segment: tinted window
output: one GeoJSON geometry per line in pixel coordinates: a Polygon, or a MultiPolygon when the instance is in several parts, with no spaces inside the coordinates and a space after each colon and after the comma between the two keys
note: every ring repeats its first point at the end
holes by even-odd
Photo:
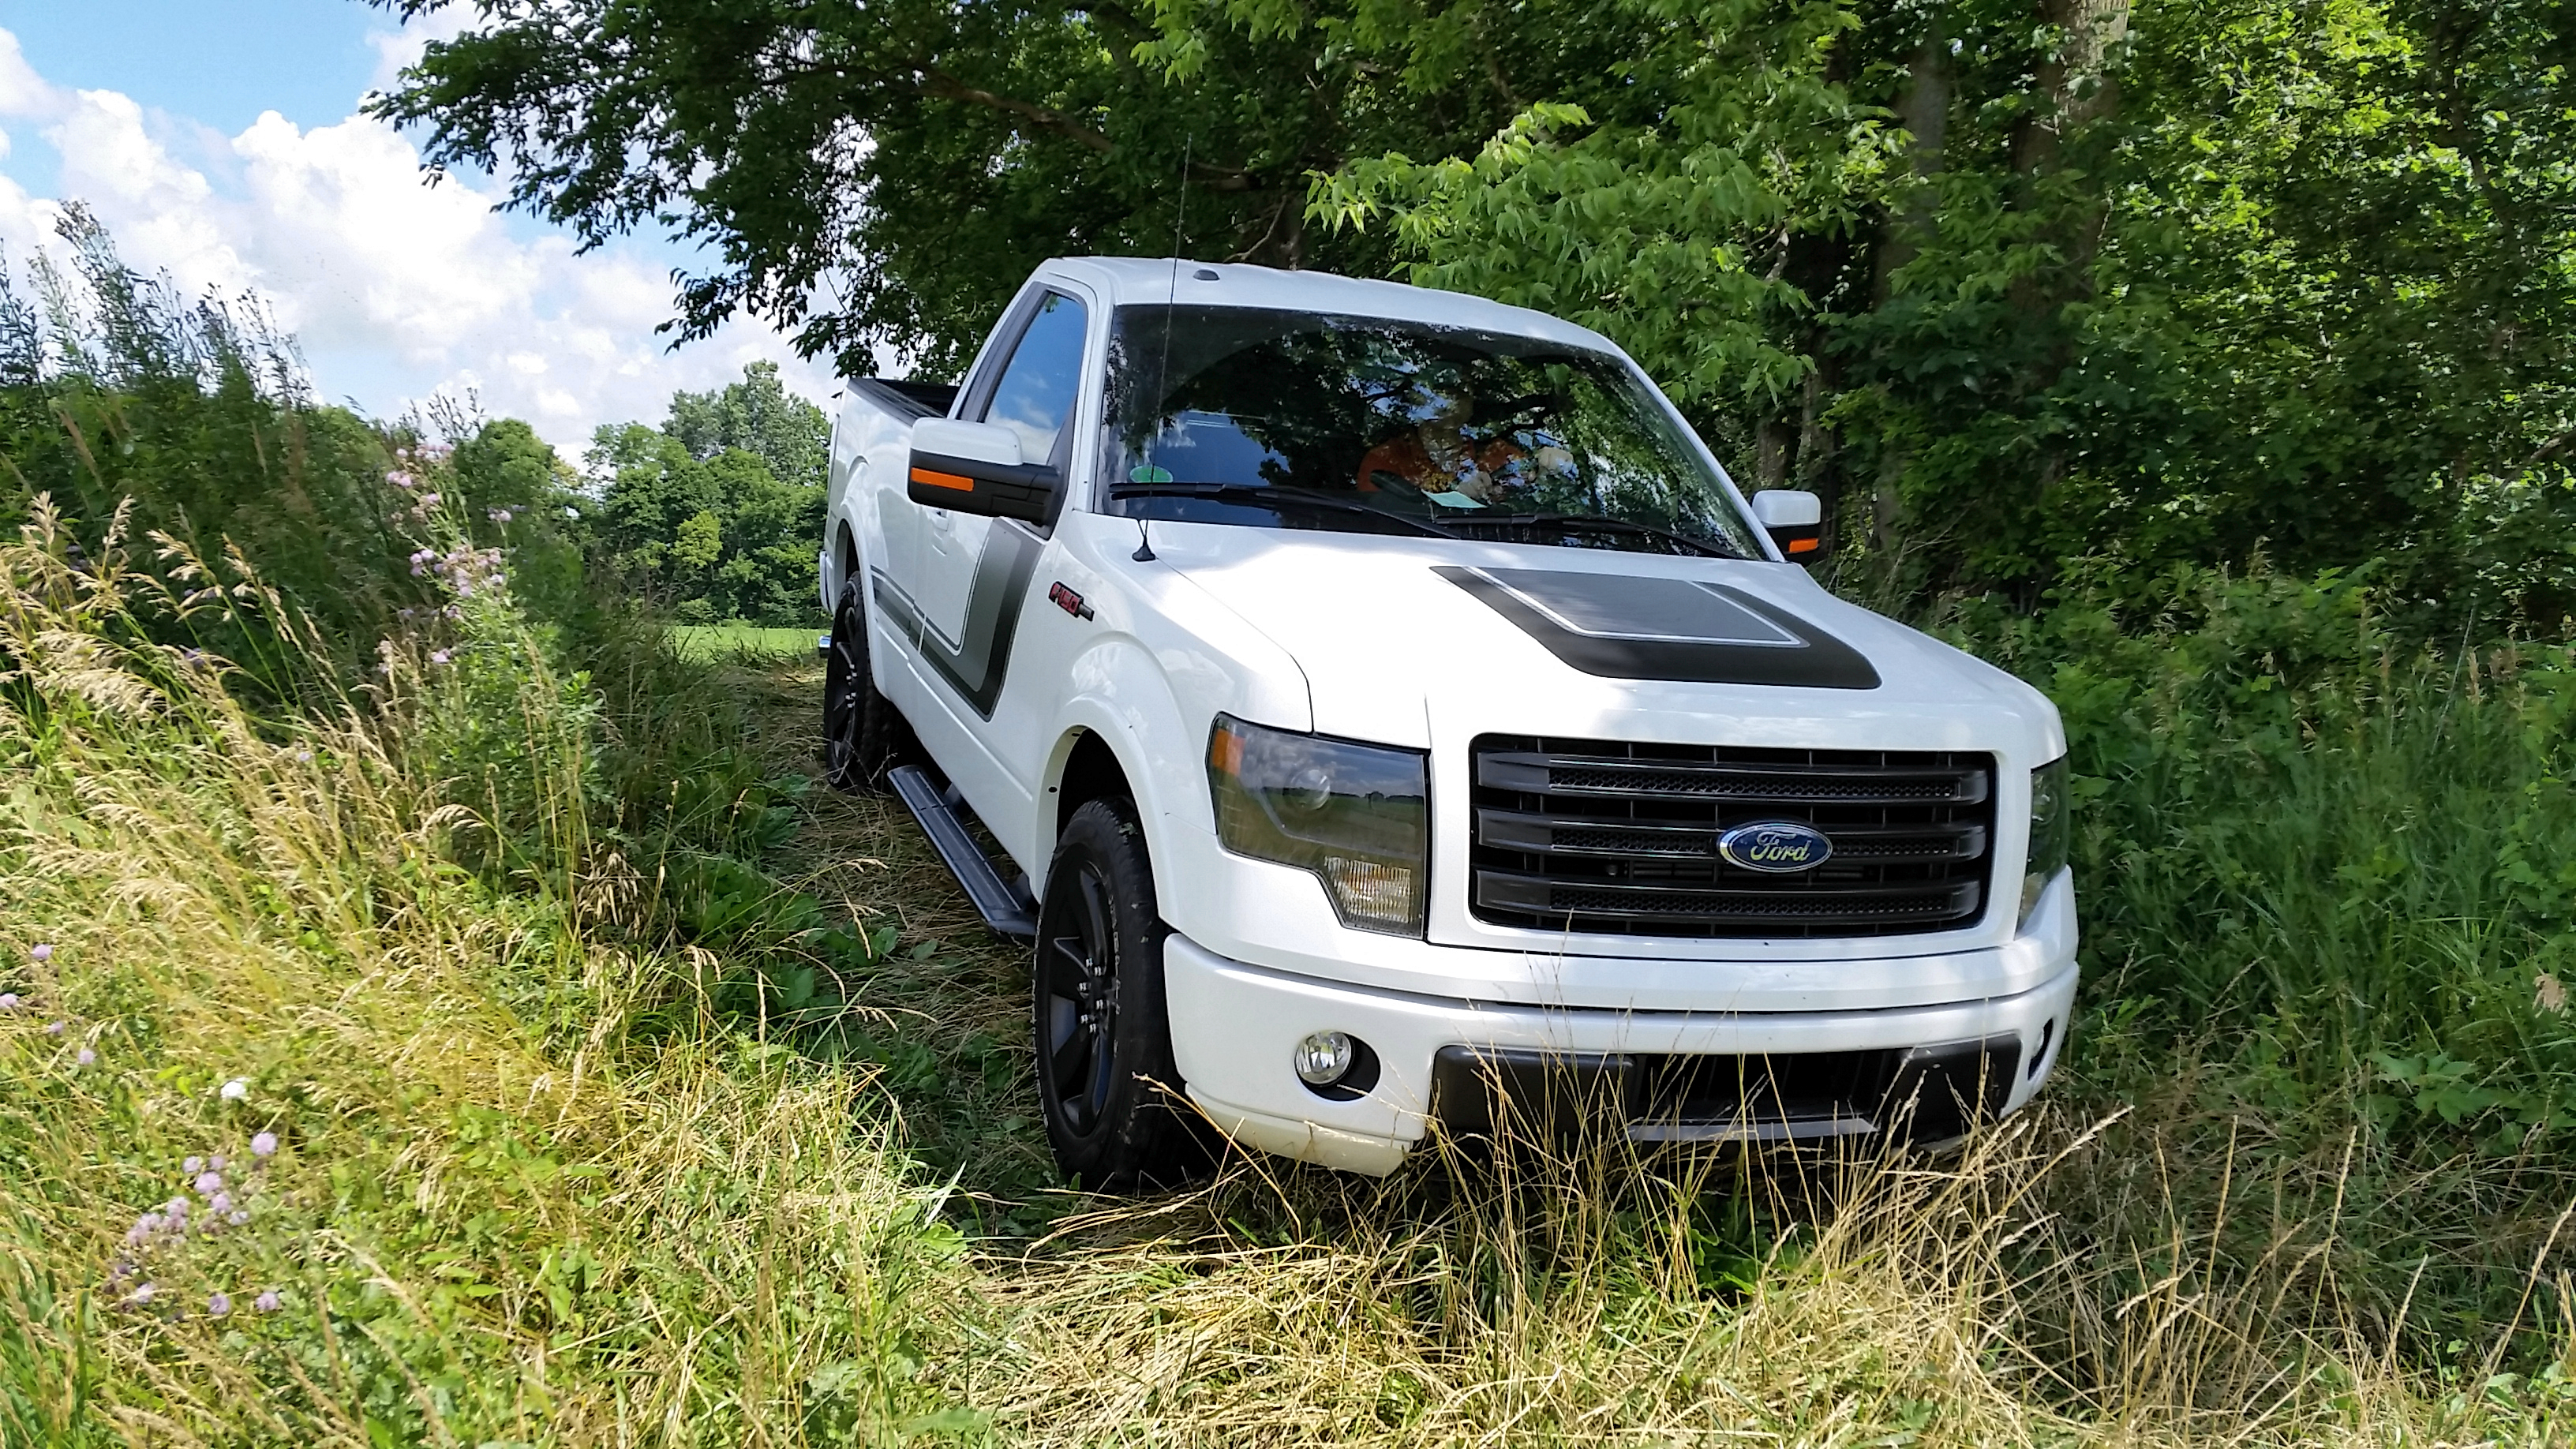
{"type": "Polygon", "coordinates": [[[1619,359],[1536,339],[1384,319],[1218,307],[1133,306],[1115,313],[1102,465],[1113,512],[1265,526],[1422,534],[1579,547],[1763,557],[1724,486],[1642,380],[1619,359]]]}
{"type": "Polygon", "coordinates": [[[988,404],[984,420],[1009,427],[1020,436],[1023,459],[1035,464],[1051,458],[1059,435],[1069,419],[1080,382],[1086,318],[1084,306],[1070,297],[1049,293],[1022,334],[988,404]]]}

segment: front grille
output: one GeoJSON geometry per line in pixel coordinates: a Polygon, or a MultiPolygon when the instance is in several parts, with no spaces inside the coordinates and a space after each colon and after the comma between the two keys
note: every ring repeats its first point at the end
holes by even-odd
{"type": "Polygon", "coordinates": [[[1796,750],[1635,744],[1559,738],[1484,736],[1474,742],[1473,913],[1490,924],[1583,933],[1725,938],[1878,936],[1959,929],[1973,924],[1983,908],[1990,874],[1994,803],[1992,756],[1965,752],[1796,750]],[[1788,820],[1818,829],[1834,842],[1827,862],[1794,875],[1743,870],[1718,854],[1717,838],[1737,825],[1788,820]]]}

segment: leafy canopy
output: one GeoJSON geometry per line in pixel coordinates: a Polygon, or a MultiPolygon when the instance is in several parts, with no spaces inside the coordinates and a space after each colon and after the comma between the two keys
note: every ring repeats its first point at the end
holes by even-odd
{"type": "MultiPolygon", "coordinates": [[[[1404,277],[1528,304],[1593,324],[1639,356],[1748,484],[1808,486],[1827,496],[1843,584],[1887,598],[1992,588],[2035,602],[2076,555],[2105,554],[2142,581],[2169,564],[2271,558],[2303,569],[2384,559],[2394,592],[2425,618],[2549,619],[2576,606],[2576,133],[2576,4],[2568,0],[1634,0],[1423,5],[1415,0],[793,3],[789,0],[477,0],[477,24],[429,51],[376,110],[426,129],[436,162],[498,168],[519,204],[599,238],[665,218],[709,246],[709,266],[676,279],[679,334],[699,337],[742,307],[799,327],[801,344],[861,371],[885,348],[932,372],[954,369],[1034,262],[1053,254],[1169,251],[1404,277]]],[[[448,0],[378,0],[414,16],[448,0]]]]}

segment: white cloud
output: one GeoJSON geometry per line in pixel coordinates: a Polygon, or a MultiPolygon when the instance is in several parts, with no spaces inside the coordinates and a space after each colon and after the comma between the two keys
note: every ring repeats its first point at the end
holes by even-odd
{"type": "Polygon", "coordinates": [[[59,89],[46,82],[30,67],[14,34],[0,29],[0,115],[41,118],[51,115],[60,109],[65,99],[59,89]]]}
{"type": "MultiPolygon", "coordinates": [[[[740,322],[675,354],[653,330],[672,306],[666,266],[643,244],[621,243],[579,256],[568,236],[510,225],[491,208],[499,193],[452,174],[428,185],[409,139],[363,115],[306,130],[269,111],[236,136],[201,139],[188,123],[154,115],[117,91],[63,91],[27,68],[14,37],[0,29],[0,115],[30,118],[59,155],[59,196],[84,199],[111,230],[128,265],[167,272],[187,291],[257,289],[303,345],[322,393],[388,416],[432,395],[475,391],[490,415],[522,417],[576,458],[597,423],[660,416],[673,389],[718,386],[758,358],[779,361],[791,386],[819,399],[833,388],[828,369],[797,362],[785,340],[764,326],[740,322]]],[[[49,237],[58,206],[0,175],[0,239],[18,252],[49,237]]],[[[416,36],[379,44],[387,76],[419,52],[416,36]]]]}
{"type": "Polygon", "coordinates": [[[477,17],[475,10],[461,4],[430,12],[403,25],[400,29],[381,29],[371,32],[366,39],[377,55],[377,66],[369,84],[370,91],[390,89],[402,70],[418,62],[432,41],[452,40],[470,28],[477,17]]]}

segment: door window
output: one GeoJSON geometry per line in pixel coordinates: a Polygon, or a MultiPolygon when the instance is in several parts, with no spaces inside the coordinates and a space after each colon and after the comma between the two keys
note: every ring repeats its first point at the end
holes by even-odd
{"type": "Polygon", "coordinates": [[[1087,316],[1082,303],[1061,294],[1049,293],[1030,320],[994,390],[983,420],[1009,427],[1020,436],[1023,460],[1043,464],[1053,456],[1059,436],[1069,420],[1080,382],[1087,316]]]}

